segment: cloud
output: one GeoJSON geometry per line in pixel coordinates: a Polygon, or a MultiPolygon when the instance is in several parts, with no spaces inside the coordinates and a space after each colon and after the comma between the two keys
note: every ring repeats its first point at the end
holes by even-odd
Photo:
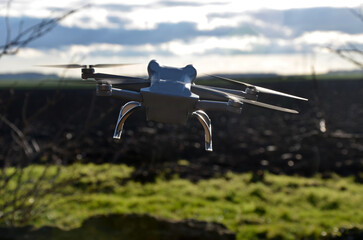
{"type": "MultiPolygon", "coordinates": [[[[49,48],[58,48],[70,45],[88,45],[98,43],[129,45],[157,44],[169,42],[173,40],[180,40],[187,41],[198,37],[207,36],[223,37],[224,36],[235,36],[254,35],[254,32],[246,26],[241,26],[237,28],[228,27],[222,27],[211,30],[202,31],[197,29],[195,23],[186,22],[176,23],[177,24],[167,23],[159,24],[156,29],[148,30],[129,30],[121,28],[112,29],[108,28],[94,29],[82,29],[84,28],[58,26],[50,33],[35,41],[29,45],[29,47],[46,49],[49,48]]],[[[40,21],[38,19],[28,18],[11,18],[12,30],[16,31],[19,27],[20,22],[24,21],[23,28],[25,28],[40,21]]],[[[0,28],[2,25],[3,19],[0,18],[0,28]]],[[[4,41],[5,36],[4,35],[0,41],[4,41]]],[[[89,20],[85,19],[83,21],[87,22],[89,20]]],[[[112,19],[111,21],[118,21],[116,18],[116,20],[112,19]]]]}
{"type": "Polygon", "coordinates": [[[178,56],[191,55],[203,55],[209,53],[214,50],[235,51],[243,52],[245,53],[249,52],[253,52],[257,49],[262,46],[263,47],[269,45],[270,41],[264,37],[258,36],[233,36],[229,37],[200,37],[187,42],[178,40],[165,43],[161,44],[160,49],[168,51],[178,56]]]}
{"type": "MultiPolygon", "coordinates": [[[[224,55],[226,56],[259,54],[263,55],[286,54],[313,54],[318,51],[322,52],[325,46],[343,47],[351,43],[358,47],[363,45],[363,34],[354,35],[337,32],[325,32],[315,31],[317,32],[307,33],[294,39],[274,38],[276,39],[267,38],[261,35],[249,35],[207,36],[202,36],[191,38],[187,40],[179,39],[172,39],[155,43],[140,42],[139,44],[119,43],[107,43],[73,44],[60,47],[50,47],[41,51],[45,56],[47,52],[54,55],[71,56],[78,55],[91,57],[98,56],[103,56],[114,57],[118,56],[133,57],[151,57],[157,55],[165,56],[188,57],[195,57],[215,55],[224,55]]],[[[28,57],[27,55],[35,56],[36,54],[40,55],[40,51],[32,47],[32,51],[28,50],[21,54],[20,57],[28,57]]]]}
{"type": "MultiPolygon", "coordinates": [[[[136,59],[148,60],[154,58],[159,58],[171,65],[179,65],[181,61],[200,62],[209,60],[211,65],[216,64],[212,60],[224,59],[227,63],[234,64],[227,58],[245,60],[249,57],[262,68],[271,69],[273,57],[284,56],[278,59],[289,59],[287,55],[295,56],[312,55],[319,53],[324,54],[323,47],[328,46],[340,47],[352,44],[359,47],[363,46],[363,23],[347,9],[329,8],[274,10],[255,10],[253,6],[248,12],[239,1],[202,1],[198,2],[186,0],[180,1],[156,1],[148,0],[119,4],[113,0],[107,0],[95,3],[94,7],[80,12],[65,20],[50,33],[31,44],[16,57],[22,61],[33,59],[40,61],[46,59],[53,62],[68,62],[72,56],[84,56],[90,59],[115,62],[126,58],[132,62],[136,59]],[[263,55],[270,60],[267,66],[263,61],[263,55]]],[[[24,22],[24,28],[40,21],[39,17],[46,14],[42,11],[47,11],[52,8],[57,14],[65,9],[59,4],[51,4],[44,10],[40,11],[37,17],[26,17],[21,15],[10,18],[13,34],[17,33],[20,22],[24,22]]],[[[28,13],[34,14],[36,9],[41,9],[41,3],[37,2],[28,13]]],[[[0,29],[5,29],[4,19],[0,17],[0,29]]],[[[279,66],[291,68],[291,64],[282,62],[279,66]]],[[[81,1],[66,0],[66,3],[81,3],[81,1]]],[[[6,40],[3,34],[0,38],[0,44],[6,40]]],[[[257,1],[254,7],[261,3],[257,1]]],[[[249,62],[243,64],[250,66],[249,62]]],[[[229,65],[224,68],[229,69],[229,65]]]]}
{"type": "MultiPolygon", "coordinates": [[[[344,8],[310,8],[308,9],[291,9],[283,11],[279,10],[265,10],[252,13],[252,16],[264,22],[288,28],[292,30],[290,37],[296,37],[301,35],[306,32],[317,31],[337,31],[352,34],[363,33],[362,22],[351,13],[350,9],[344,8]]],[[[281,35],[268,34],[269,37],[281,37],[281,35]]],[[[261,31],[265,32],[266,28],[261,29],[261,31]]]]}
{"type": "Polygon", "coordinates": [[[189,6],[197,6],[214,5],[224,5],[228,3],[224,2],[206,2],[186,1],[168,1],[164,0],[166,1],[159,1],[155,4],[158,5],[160,5],[168,7],[172,7],[189,6]]]}
{"type": "MultiPolygon", "coordinates": [[[[319,4],[307,0],[302,4],[294,2],[278,1],[269,2],[256,0],[247,4],[241,1],[218,1],[214,0],[198,1],[189,1],[149,0],[119,3],[115,0],[101,1],[94,0],[92,6],[88,8],[70,16],[61,22],[62,26],[70,28],[74,27],[86,29],[102,29],[107,28],[114,29],[121,28],[129,30],[154,30],[161,24],[176,24],[184,22],[194,23],[198,30],[212,30],[223,27],[238,27],[243,24],[247,24],[258,32],[268,37],[296,37],[304,32],[320,30],[325,31],[341,31],[354,34],[362,31],[360,20],[353,15],[348,9],[335,7],[303,8],[297,9],[299,5],[307,7],[330,5],[335,6],[357,6],[356,1],[345,1],[339,4],[333,1],[319,1],[319,4]]],[[[13,2],[10,13],[11,17],[44,18],[60,14],[66,9],[78,8],[84,5],[83,1],[77,0],[66,0],[62,1],[29,1],[13,2]]],[[[0,16],[5,14],[4,10],[0,12],[0,16]]]]}
{"type": "Polygon", "coordinates": [[[363,33],[362,23],[348,8],[309,8],[307,9],[270,10],[264,10],[244,12],[243,13],[232,11],[220,13],[211,13],[207,16],[211,23],[217,19],[222,19],[225,21],[230,21],[239,22],[239,24],[246,24],[256,32],[270,38],[295,38],[307,32],[316,31],[337,31],[352,34],[363,33]],[[240,18],[241,14],[244,18],[240,18]]]}
{"type": "Polygon", "coordinates": [[[104,4],[96,5],[96,7],[103,8],[107,10],[111,10],[115,11],[124,12],[132,11],[136,6],[123,4],[117,3],[113,3],[111,4],[104,4]]]}
{"type": "MultiPolygon", "coordinates": [[[[87,64],[102,63],[125,63],[129,62],[133,63],[137,62],[142,64],[124,68],[107,69],[105,72],[113,74],[140,76],[147,74],[146,68],[148,62],[152,59],[157,59],[160,64],[170,66],[182,67],[188,64],[192,64],[196,67],[199,76],[205,73],[254,73],[258,72],[263,73],[294,74],[307,74],[311,73],[311,66],[314,66],[317,73],[324,72],[335,69],[340,69],[353,70],[354,66],[335,55],[330,53],[326,53],[317,55],[297,54],[272,54],[268,55],[256,54],[244,54],[230,55],[215,53],[211,53],[206,55],[177,57],[155,53],[148,57],[139,57],[125,56],[121,54],[110,56],[105,56],[97,55],[88,57],[82,61],[76,61],[82,56],[72,56],[67,54],[67,52],[55,49],[54,51],[41,51],[43,56],[33,57],[30,63],[28,57],[22,56],[6,57],[6,65],[0,63],[0,72],[21,71],[41,71],[45,73],[54,73],[63,74],[64,71],[60,69],[44,68],[37,68],[33,65],[49,64],[47,63],[58,64],[68,63],[73,58],[74,62],[87,64]]],[[[66,76],[80,77],[80,70],[68,70],[66,76]]],[[[25,50],[24,52],[31,53],[32,50],[25,50]]],[[[130,51],[130,49],[124,49],[120,52],[126,51],[130,51]]],[[[90,48],[96,49],[94,45],[90,48]]],[[[151,49],[150,53],[154,52],[151,49]]]]}
{"type": "Polygon", "coordinates": [[[28,59],[41,58],[46,56],[46,53],[43,51],[37,49],[31,48],[23,48],[25,49],[21,49],[17,55],[20,58],[28,59]]]}
{"type": "MultiPolygon", "coordinates": [[[[152,54],[173,55],[177,56],[211,54],[227,54],[232,55],[251,54],[312,53],[327,45],[340,47],[350,43],[362,46],[363,32],[362,27],[363,23],[346,9],[320,8],[318,9],[295,9],[282,11],[270,10],[255,11],[242,14],[235,12],[228,12],[221,14],[209,14],[205,22],[196,23],[196,22],[159,23],[152,29],[127,29],[126,26],[131,23],[124,15],[118,16],[101,11],[97,21],[93,20],[92,15],[80,15],[78,20],[69,27],[62,25],[55,28],[51,33],[32,43],[28,46],[35,49],[66,49],[71,46],[78,46],[80,50],[82,47],[106,45],[113,46],[124,46],[122,53],[128,56],[143,56],[152,54]],[[139,50],[138,46],[154,46],[154,52],[139,50]],[[318,22],[317,18],[324,19],[318,22]]],[[[13,33],[17,30],[22,20],[25,28],[40,21],[36,18],[11,18],[13,33]]],[[[99,53],[92,51],[92,55],[105,55],[110,56],[115,54],[112,50],[98,49],[99,53]]],[[[0,27],[4,29],[4,19],[0,18],[0,27]]],[[[0,41],[4,42],[4,36],[0,41]]]]}
{"type": "Polygon", "coordinates": [[[315,31],[311,32],[305,33],[293,41],[297,44],[299,44],[303,43],[311,45],[332,45],[336,47],[341,47],[348,44],[363,44],[363,33],[359,34],[349,34],[336,31],[315,31]]]}
{"type": "MultiPolygon", "coordinates": [[[[45,51],[52,51],[56,49],[67,52],[68,55],[79,54],[90,56],[113,56],[117,55],[146,57],[154,55],[173,56],[196,56],[216,54],[232,55],[255,54],[272,54],[313,53],[324,47],[328,46],[341,47],[348,44],[353,44],[359,47],[363,44],[363,33],[356,34],[352,34],[336,31],[320,31],[304,32],[300,35],[286,37],[282,30],[278,30],[278,25],[271,24],[271,30],[275,27],[275,31],[281,31],[273,37],[269,37],[269,32],[262,31],[258,34],[252,30],[259,26],[261,29],[266,27],[261,19],[261,23],[257,22],[254,27],[242,22],[238,27],[221,27],[211,30],[199,30],[195,23],[185,22],[174,24],[170,23],[159,24],[156,29],[142,30],[112,29],[108,28],[94,29],[82,29],[82,28],[58,26],[49,34],[29,45],[30,48],[37,49],[41,49],[45,51]]],[[[26,23],[25,27],[40,21],[36,19],[23,19],[26,23]]],[[[11,19],[15,30],[22,19],[11,19]]],[[[122,24],[122,20],[118,19],[110,19],[117,23],[122,24]]],[[[89,20],[84,19],[85,23],[89,20]]]]}

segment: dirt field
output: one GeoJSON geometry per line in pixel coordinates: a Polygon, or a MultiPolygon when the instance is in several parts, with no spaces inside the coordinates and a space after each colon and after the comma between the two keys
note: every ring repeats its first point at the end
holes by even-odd
{"type": "MultiPolygon", "coordinates": [[[[115,143],[112,137],[119,110],[123,103],[116,99],[95,96],[94,90],[58,90],[1,89],[0,94],[1,114],[23,131],[28,138],[32,138],[40,148],[48,144],[53,146],[32,161],[39,162],[45,157],[50,157],[69,163],[76,161],[101,163],[101,162],[124,163],[136,166],[138,170],[134,177],[144,181],[152,180],[154,176],[163,171],[168,176],[177,173],[181,176],[194,180],[211,177],[230,171],[238,172],[268,170],[274,173],[280,173],[310,175],[319,172],[326,174],[333,172],[344,175],[359,175],[363,170],[363,80],[323,80],[316,82],[307,80],[287,82],[261,83],[261,86],[309,98],[309,103],[273,96],[260,95],[261,101],[298,109],[301,114],[293,115],[245,105],[242,115],[230,113],[208,113],[212,120],[213,128],[213,152],[204,152],[204,139],[203,130],[197,119],[191,118],[186,126],[146,122],[143,109],[133,115],[126,121],[121,142],[115,143]],[[181,163],[180,159],[188,160],[181,163]]],[[[13,138],[7,125],[0,121],[0,144],[5,147],[0,156],[0,161],[4,163],[6,149],[12,146],[13,138]]]]}

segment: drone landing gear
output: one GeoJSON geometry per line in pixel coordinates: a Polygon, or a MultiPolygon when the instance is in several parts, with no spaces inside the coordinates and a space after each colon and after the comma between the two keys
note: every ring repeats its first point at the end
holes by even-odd
{"type": "Polygon", "coordinates": [[[201,124],[202,124],[205,134],[205,150],[208,151],[213,151],[212,146],[212,130],[211,121],[207,114],[203,111],[202,110],[198,110],[194,112],[193,111],[192,115],[195,115],[198,119],[201,124]]]}
{"type": "Polygon", "coordinates": [[[134,101],[132,101],[127,103],[121,108],[118,119],[115,129],[113,137],[115,139],[120,139],[122,134],[123,126],[127,118],[140,107],[141,107],[141,103],[134,101]]]}

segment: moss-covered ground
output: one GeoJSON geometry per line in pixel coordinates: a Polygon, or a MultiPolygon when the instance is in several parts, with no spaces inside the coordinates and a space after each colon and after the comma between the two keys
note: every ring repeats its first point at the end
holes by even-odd
{"type": "MultiPolygon", "coordinates": [[[[334,175],[328,179],[324,179],[319,176],[308,178],[297,176],[281,176],[265,173],[265,180],[261,182],[251,182],[251,173],[239,174],[229,173],[222,177],[204,180],[195,183],[177,176],[168,180],[160,176],[155,182],[143,184],[133,181],[129,177],[134,169],[124,165],[112,165],[108,164],[98,165],[75,165],[61,167],[58,182],[71,178],[75,179],[41,199],[29,199],[30,202],[46,203],[44,209],[30,223],[36,226],[54,225],[66,228],[73,228],[79,226],[84,219],[97,214],[120,213],[145,213],[170,219],[181,219],[190,218],[223,223],[228,228],[237,233],[237,239],[287,239],[318,238],[326,233],[337,232],[340,227],[354,227],[363,228],[363,184],[356,183],[352,177],[342,177],[334,175]]],[[[23,187],[39,178],[44,167],[32,165],[23,172],[23,187]]],[[[56,172],[55,166],[46,173],[50,176],[56,172]]],[[[7,185],[9,191],[17,185],[13,182],[7,185]]],[[[48,180],[43,183],[45,188],[49,184],[48,180]]],[[[8,169],[9,174],[13,169],[8,169]]]]}

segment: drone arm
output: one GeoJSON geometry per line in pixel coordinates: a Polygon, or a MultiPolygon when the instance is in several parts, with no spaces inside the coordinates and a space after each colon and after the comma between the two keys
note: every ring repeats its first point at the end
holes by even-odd
{"type": "Polygon", "coordinates": [[[227,111],[237,113],[241,113],[242,109],[242,104],[233,102],[231,100],[227,102],[218,101],[204,100],[199,100],[196,105],[195,108],[207,111],[227,111]]]}
{"type": "Polygon", "coordinates": [[[150,87],[150,83],[124,83],[120,84],[114,83],[115,87],[119,89],[122,89],[132,91],[141,92],[139,91],[143,88],[150,87]]]}
{"type": "Polygon", "coordinates": [[[114,88],[112,88],[112,95],[113,97],[127,100],[132,101],[142,102],[143,99],[142,98],[141,94],[138,92],[131,91],[122,89],[114,88]]]}
{"type": "Polygon", "coordinates": [[[100,73],[96,73],[89,75],[88,78],[93,78],[97,80],[110,79],[115,79],[127,81],[133,81],[134,83],[138,82],[143,83],[147,81],[147,79],[140,78],[136,77],[132,77],[126,76],[116,75],[100,73]]]}
{"type": "Polygon", "coordinates": [[[206,86],[197,85],[193,85],[192,84],[191,89],[192,92],[200,97],[200,99],[206,100],[219,101],[227,101],[229,100],[228,96],[224,93],[220,91],[217,91],[206,86]]]}
{"type": "Polygon", "coordinates": [[[249,99],[253,100],[257,100],[257,94],[253,94],[242,91],[241,90],[229,89],[217,87],[208,86],[209,88],[223,92],[232,94],[249,99]]]}
{"type": "Polygon", "coordinates": [[[232,98],[244,98],[253,100],[257,100],[257,95],[255,94],[244,92],[239,90],[222,88],[208,86],[198,85],[192,85],[191,87],[191,91],[195,94],[197,94],[202,100],[223,101],[227,101],[231,99],[232,98]]]}

